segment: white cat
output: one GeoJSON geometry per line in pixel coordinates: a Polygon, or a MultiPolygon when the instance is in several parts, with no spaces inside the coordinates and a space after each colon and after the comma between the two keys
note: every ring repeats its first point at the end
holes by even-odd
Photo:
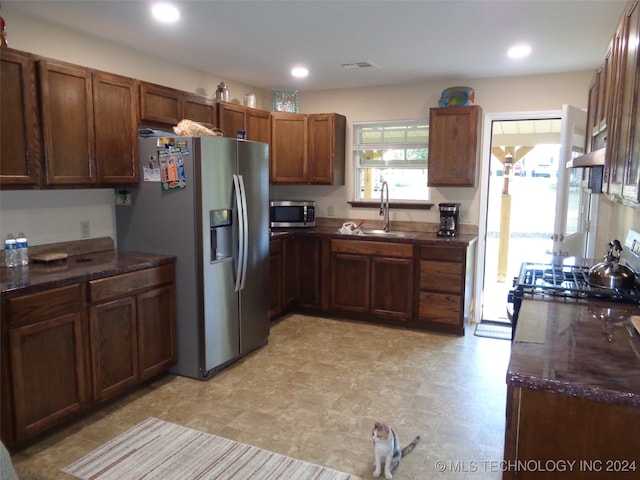
{"type": "Polygon", "coordinates": [[[387,480],[392,480],[392,472],[399,464],[401,458],[411,452],[420,440],[420,436],[417,436],[413,441],[403,448],[401,448],[397,434],[392,428],[383,423],[375,422],[373,433],[373,441],[375,465],[374,477],[379,477],[381,472],[382,464],[384,461],[384,475],[387,480]]]}

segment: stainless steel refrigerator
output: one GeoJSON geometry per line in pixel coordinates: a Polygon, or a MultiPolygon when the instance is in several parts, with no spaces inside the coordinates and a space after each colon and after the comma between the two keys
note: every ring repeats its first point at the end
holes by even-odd
{"type": "Polygon", "coordinates": [[[117,248],[121,250],[149,252],[176,255],[177,364],[172,369],[172,373],[204,380],[234,361],[267,343],[269,331],[268,260],[269,239],[268,218],[268,144],[216,137],[171,137],[166,138],[140,138],[141,183],[139,187],[131,189],[131,206],[116,205],[117,248]]]}

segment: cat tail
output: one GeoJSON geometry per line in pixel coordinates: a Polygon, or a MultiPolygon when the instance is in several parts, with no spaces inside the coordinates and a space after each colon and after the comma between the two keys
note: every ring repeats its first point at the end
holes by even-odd
{"type": "Polygon", "coordinates": [[[402,457],[403,457],[410,453],[420,441],[420,437],[419,434],[416,438],[402,449],[402,457]]]}

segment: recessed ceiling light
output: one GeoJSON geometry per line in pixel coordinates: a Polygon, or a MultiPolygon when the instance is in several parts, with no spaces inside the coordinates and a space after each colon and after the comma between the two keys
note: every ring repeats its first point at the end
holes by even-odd
{"type": "Polygon", "coordinates": [[[507,55],[511,58],[517,59],[526,57],[530,54],[532,50],[530,46],[524,44],[520,44],[512,47],[508,50],[507,55]]]}
{"type": "Polygon", "coordinates": [[[304,67],[298,66],[299,67],[294,67],[291,71],[291,75],[297,78],[302,78],[307,77],[309,73],[308,69],[304,67]]]}
{"type": "Polygon", "coordinates": [[[152,14],[154,18],[161,22],[166,23],[173,23],[178,21],[180,17],[180,13],[178,9],[173,5],[169,3],[157,3],[152,6],[152,14]]]}

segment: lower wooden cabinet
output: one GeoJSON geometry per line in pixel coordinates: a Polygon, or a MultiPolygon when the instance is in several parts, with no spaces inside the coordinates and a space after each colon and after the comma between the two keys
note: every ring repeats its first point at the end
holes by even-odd
{"type": "Polygon", "coordinates": [[[473,280],[473,264],[474,246],[445,246],[424,245],[420,246],[419,262],[418,303],[418,321],[426,326],[454,333],[463,334],[466,321],[471,315],[471,300],[473,280]]]}
{"type": "Polygon", "coordinates": [[[354,240],[332,239],[331,244],[331,264],[330,309],[339,311],[378,315],[386,320],[409,321],[413,318],[413,284],[414,248],[412,244],[384,242],[369,242],[354,240]]]}
{"type": "Polygon", "coordinates": [[[322,239],[315,237],[295,236],[282,239],[275,239],[270,241],[270,299],[270,318],[275,318],[295,306],[307,309],[319,309],[322,301],[322,293],[320,260],[322,239]]]}
{"type": "Polygon", "coordinates": [[[138,271],[89,282],[89,297],[92,304],[89,308],[89,326],[94,400],[99,401],[110,397],[136,384],[141,380],[166,369],[176,361],[175,332],[175,312],[173,288],[174,271],[172,264],[138,271]]]}
{"type": "Polygon", "coordinates": [[[270,294],[270,306],[269,315],[272,320],[283,312],[283,243],[282,239],[274,239],[270,241],[270,253],[269,262],[270,280],[269,284],[270,294]]]}
{"type": "Polygon", "coordinates": [[[426,330],[431,330],[463,335],[473,309],[473,296],[475,240],[467,244],[414,241],[408,242],[337,237],[329,234],[308,234],[302,231],[282,238],[275,238],[270,241],[271,295],[270,315],[272,319],[290,311],[308,312],[426,330]]]}
{"type": "Polygon", "coordinates": [[[22,443],[97,403],[123,392],[144,380],[167,370],[176,360],[174,264],[169,264],[91,281],[3,299],[2,306],[1,391],[2,407],[1,430],[3,443],[8,446],[22,443]]]}
{"type": "Polygon", "coordinates": [[[513,467],[504,470],[502,480],[554,480],[560,478],[569,480],[630,479],[637,478],[640,441],[640,409],[632,405],[611,404],[562,394],[509,385],[507,391],[504,464],[513,467]],[[554,466],[568,466],[563,472],[550,467],[554,466]],[[515,468],[518,464],[530,468],[515,468]],[[570,469],[568,462],[575,462],[570,469]]]}
{"type": "Polygon", "coordinates": [[[3,351],[8,346],[8,358],[3,357],[2,378],[3,407],[2,430],[3,442],[11,444],[13,440],[22,440],[42,432],[86,407],[89,401],[88,374],[86,351],[88,345],[84,323],[83,289],[81,284],[77,284],[22,296],[7,301],[3,306],[4,325],[8,327],[8,345],[3,342],[3,351]]]}
{"type": "Polygon", "coordinates": [[[92,387],[94,400],[101,401],[135,384],[139,378],[139,372],[137,358],[138,348],[136,322],[136,312],[135,297],[128,297],[90,307],[89,314],[90,347],[92,370],[92,387]]]}
{"type": "MultiPolygon", "coordinates": [[[[140,293],[136,296],[138,355],[140,378],[145,379],[149,378],[165,371],[177,361],[175,305],[175,297],[174,284],[140,293]]],[[[173,269],[170,274],[173,278],[173,269]]]]}
{"type": "Polygon", "coordinates": [[[370,286],[371,258],[366,255],[342,253],[334,253],[332,249],[331,260],[331,284],[330,305],[331,309],[339,310],[349,312],[359,312],[363,313],[369,311],[370,299],[370,286]]]}

